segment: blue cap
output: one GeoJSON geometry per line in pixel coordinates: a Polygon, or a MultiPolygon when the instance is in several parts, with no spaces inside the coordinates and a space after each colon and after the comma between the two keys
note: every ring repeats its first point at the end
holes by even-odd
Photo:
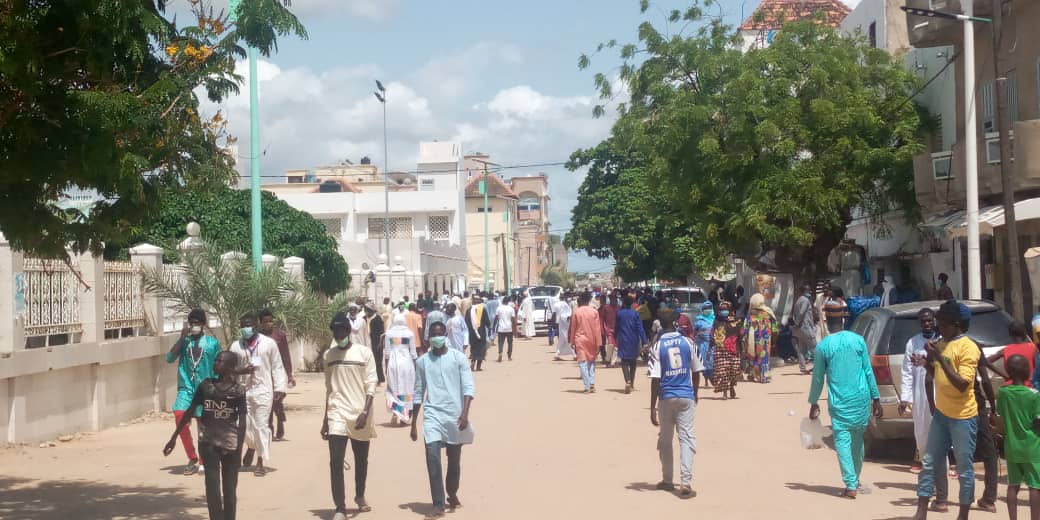
{"type": "Polygon", "coordinates": [[[713,307],[713,303],[710,301],[706,301],[701,304],[701,310],[705,310],[714,308],[713,307]]]}
{"type": "Polygon", "coordinates": [[[959,303],[958,306],[960,314],[960,319],[963,321],[970,321],[972,314],[969,308],[963,303],[959,303]]]}

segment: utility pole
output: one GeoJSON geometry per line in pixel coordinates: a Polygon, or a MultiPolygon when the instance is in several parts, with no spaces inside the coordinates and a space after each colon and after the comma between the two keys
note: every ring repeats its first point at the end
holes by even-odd
{"type": "Polygon", "coordinates": [[[531,282],[532,252],[532,246],[527,246],[528,258],[528,263],[526,273],[527,285],[530,286],[531,282]]]}
{"type": "MultiPolygon", "coordinates": [[[[258,58],[257,49],[252,46],[247,49],[249,73],[250,123],[250,158],[251,180],[251,254],[255,271],[263,270],[262,257],[263,253],[261,192],[260,187],[260,155],[258,81],[257,62],[258,58]]],[[[228,20],[233,23],[237,21],[237,11],[241,0],[230,0],[228,20]]]]}
{"type": "Polygon", "coordinates": [[[489,283],[489,273],[488,269],[489,259],[488,230],[488,187],[487,183],[488,173],[487,163],[484,163],[483,176],[480,185],[481,191],[484,199],[483,203],[484,213],[484,291],[488,293],[489,283]]]}
{"type": "Polygon", "coordinates": [[[1013,121],[1008,108],[1008,88],[1007,77],[1001,66],[1003,19],[1002,0],[993,0],[993,21],[992,25],[993,47],[993,64],[997,102],[996,121],[999,133],[1001,160],[999,164],[1003,199],[1005,231],[1007,235],[1006,252],[1008,261],[1004,278],[1006,287],[1005,294],[1006,309],[1017,319],[1024,319],[1021,264],[1022,257],[1018,239],[1015,205],[1014,185],[1012,175],[1011,157],[1013,153],[1010,137],[1013,121]]]}
{"type": "Polygon", "coordinates": [[[506,290],[507,295],[511,288],[511,281],[509,262],[509,242],[507,242],[507,232],[508,234],[508,240],[512,241],[512,236],[510,222],[510,216],[511,210],[508,199],[506,199],[503,219],[506,225],[505,230],[502,235],[503,247],[503,252],[506,290]]]}

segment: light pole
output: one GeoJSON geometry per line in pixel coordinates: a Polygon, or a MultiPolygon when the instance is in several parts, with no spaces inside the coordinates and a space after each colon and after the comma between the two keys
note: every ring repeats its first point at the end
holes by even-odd
{"type": "MultiPolygon", "coordinates": [[[[250,122],[250,157],[251,179],[251,250],[253,263],[255,270],[259,271],[263,269],[262,258],[263,254],[262,229],[262,215],[260,181],[260,150],[259,127],[259,112],[257,66],[258,57],[256,48],[250,47],[247,49],[249,72],[250,122]]],[[[233,23],[237,21],[237,11],[241,0],[229,0],[229,11],[228,20],[233,23]]]]}
{"type": "MultiPolygon", "coordinates": [[[[385,252],[388,264],[390,260],[389,225],[389,177],[387,127],[387,93],[385,88],[379,80],[376,79],[377,91],[373,93],[382,105],[383,111],[384,162],[384,199],[385,203],[384,214],[383,228],[385,247],[385,252]]],[[[392,297],[392,277],[389,278],[387,288],[388,296],[392,297]]]]}
{"type": "Polygon", "coordinates": [[[912,15],[959,20],[963,23],[964,83],[965,153],[967,248],[968,298],[975,300],[982,299],[980,242],[979,231],[979,215],[977,131],[975,97],[976,85],[975,76],[974,21],[992,23],[991,19],[973,16],[973,0],[961,1],[964,14],[948,13],[931,10],[901,7],[901,9],[912,15]]]}

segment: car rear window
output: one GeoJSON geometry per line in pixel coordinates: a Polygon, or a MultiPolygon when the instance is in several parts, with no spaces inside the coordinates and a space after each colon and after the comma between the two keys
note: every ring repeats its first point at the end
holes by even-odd
{"type": "Polygon", "coordinates": [[[661,293],[666,298],[670,299],[674,298],[678,301],[680,305],[698,305],[706,301],[705,295],[699,290],[666,290],[661,293]]]}
{"type": "Polygon", "coordinates": [[[543,310],[547,308],[547,300],[542,298],[534,298],[533,301],[533,305],[535,309],[539,310],[543,310]]]}
{"type": "Polygon", "coordinates": [[[554,296],[558,290],[558,289],[554,287],[544,286],[535,287],[528,290],[531,296],[554,296]]]}
{"type": "MultiPolygon", "coordinates": [[[[1011,339],[1008,333],[1008,329],[1011,319],[1008,315],[1000,311],[988,311],[973,315],[968,333],[971,338],[983,347],[1002,346],[1010,343],[1011,339]]],[[[916,317],[901,317],[892,320],[892,329],[887,354],[891,355],[905,353],[906,345],[909,339],[921,331],[916,317]]]]}

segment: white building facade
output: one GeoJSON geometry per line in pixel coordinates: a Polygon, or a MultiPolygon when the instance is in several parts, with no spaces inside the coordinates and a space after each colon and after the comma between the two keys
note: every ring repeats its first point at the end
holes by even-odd
{"type": "Polygon", "coordinates": [[[392,189],[388,195],[389,209],[387,213],[387,194],[383,191],[300,192],[296,183],[292,189],[280,190],[278,186],[263,187],[295,208],[309,213],[324,224],[330,236],[337,240],[339,252],[347,261],[352,279],[350,289],[375,300],[388,296],[396,301],[407,295],[413,299],[418,292],[452,293],[465,289],[468,258],[465,246],[465,207],[461,144],[457,142],[420,143],[420,158],[413,181],[411,175],[403,177],[415,187],[392,189]],[[384,229],[389,232],[389,252],[387,256],[384,229]]]}

